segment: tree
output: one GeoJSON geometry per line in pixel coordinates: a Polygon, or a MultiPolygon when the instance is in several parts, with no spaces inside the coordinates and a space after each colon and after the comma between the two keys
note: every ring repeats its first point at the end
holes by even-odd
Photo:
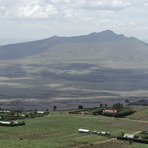
{"type": "Polygon", "coordinates": [[[100,107],[103,107],[103,104],[100,104],[100,107]]]}
{"type": "Polygon", "coordinates": [[[107,107],[107,104],[103,105],[106,107],[107,107]]]}
{"type": "Polygon", "coordinates": [[[126,105],[130,104],[129,103],[129,100],[127,98],[125,101],[126,105]]]}
{"type": "Polygon", "coordinates": [[[118,110],[124,109],[123,108],[123,104],[117,103],[113,105],[112,108],[118,110]]]}
{"type": "Polygon", "coordinates": [[[54,106],[53,109],[55,112],[57,108],[57,106],[54,106]]]}
{"type": "Polygon", "coordinates": [[[79,104],[78,109],[83,109],[83,107],[84,106],[80,105],[79,104]]]}

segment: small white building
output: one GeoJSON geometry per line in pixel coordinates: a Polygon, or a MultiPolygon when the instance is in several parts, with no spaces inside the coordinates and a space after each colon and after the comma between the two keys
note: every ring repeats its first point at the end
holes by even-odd
{"type": "Polygon", "coordinates": [[[91,131],[87,129],[79,129],[78,132],[87,133],[89,133],[91,131]]]}
{"type": "Polygon", "coordinates": [[[96,133],[99,135],[110,135],[110,133],[105,131],[101,131],[96,133]]]}
{"type": "Polygon", "coordinates": [[[11,111],[7,110],[0,110],[1,113],[9,113],[11,111]]]}
{"type": "Polygon", "coordinates": [[[0,121],[0,124],[10,125],[11,123],[12,122],[6,121],[0,121]]]}
{"type": "Polygon", "coordinates": [[[3,125],[18,125],[18,122],[16,121],[0,121],[0,124],[3,125]]]}
{"type": "Polygon", "coordinates": [[[18,124],[18,122],[17,121],[13,121],[13,124],[18,124]]]}
{"type": "Polygon", "coordinates": [[[44,114],[46,112],[42,111],[37,111],[38,114],[44,114]]]}
{"type": "Polygon", "coordinates": [[[24,117],[25,117],[25,114],[22,114],[19,116],[24,117]]]}
{"type": "Polygon", "coordinates": [[[124,134],[124,136],[122,137],[129,138],[134,138],[135,135],[128,134],[124,134]]]}

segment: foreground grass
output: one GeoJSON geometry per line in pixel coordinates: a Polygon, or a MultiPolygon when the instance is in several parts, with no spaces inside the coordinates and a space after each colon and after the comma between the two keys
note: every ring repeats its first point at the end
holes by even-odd
{"type": "Polygon", "coordinates": [[[148,146],[147,144],[133,144],[135,145],[131,145],[124,148],[147,148],[148,146]]]}
{"type": "MultiPolygon", "coordinates": [[[[142,123],[126,120],[117,119],[109,117],[97,116],[75,115],[69,115],[65,113],[67,112],[55,112],[53,113],[52,113],[48,116],[40,118],[27,119],[25,120],[26,124],[25,126],[11,127],[7,127],[1,126],[0,129],[0,147],[3,148],[38,148],[69,148],[84,145],[90,145],[93,143],[99,142],[107,139],[109,138],[101,136],[90,134],[86,134],[78,133],[78,129],[81,128],[88,129],[92,131],[96,130],[97,131],[108,131],[114,136],[120,135],[122,133],[131,133],[133,132],[147,130],[148,124],[146,123],[142,123]]],[[[137,147],[132,147],[135,148],[137,147]]]]}

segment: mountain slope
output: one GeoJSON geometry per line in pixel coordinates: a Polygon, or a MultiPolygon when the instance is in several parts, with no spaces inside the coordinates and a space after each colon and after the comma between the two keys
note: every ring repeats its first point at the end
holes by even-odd
{"type": "Polygon", "coordinates": [[[61,62],[66,60],[71,61],[89,61],[87,60],[94,61],[100,61],[98,62],[107,61],[121,62],[132,63],[147,63],[148,61],[147,59],[148,55],[148,44],[145,43],[133,37],[126,37],[123,35],[118,35],[113,32],[109,30],[107,30],[102,32],[96,33],[92,33],[87,35],[70,37],[59,37],[55,36],[47,39],[37,41],[22,43],[3,46],[0,47],[0,60],[2,60],[23,59],[24,62],[31,63],[41,63],[55,61],[60,61],[61,62]]]}
{"type": "Polygon", "coordinates": [[[40,40],[36,41],[28,42],[13,44],[2,46],[0,46],[0,60],[7,60],[12,59],[23,58],[33,55],[44,52],[44,51],[48,49],[48,47],[52,47],[53,45],[58,44],[59,41],[56,40],[55,37],[52,37],[48,39],[40,40]]]}

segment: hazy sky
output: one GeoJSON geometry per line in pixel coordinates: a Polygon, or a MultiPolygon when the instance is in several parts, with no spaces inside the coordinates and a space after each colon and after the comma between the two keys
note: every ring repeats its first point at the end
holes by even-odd
{"type": "Polygon", "coordinates": [[[65,36],[83,35],[88,34],[92,32],[99,32],[105,30],[112,30],[118,34],[123,34],[127,36],[134,36],[142,40],[148,40],[148,0],[0,0],[0,44],[3,44],[7,42],[15,42],[40,39],[51,37],[52,35],[65,36]]]}

